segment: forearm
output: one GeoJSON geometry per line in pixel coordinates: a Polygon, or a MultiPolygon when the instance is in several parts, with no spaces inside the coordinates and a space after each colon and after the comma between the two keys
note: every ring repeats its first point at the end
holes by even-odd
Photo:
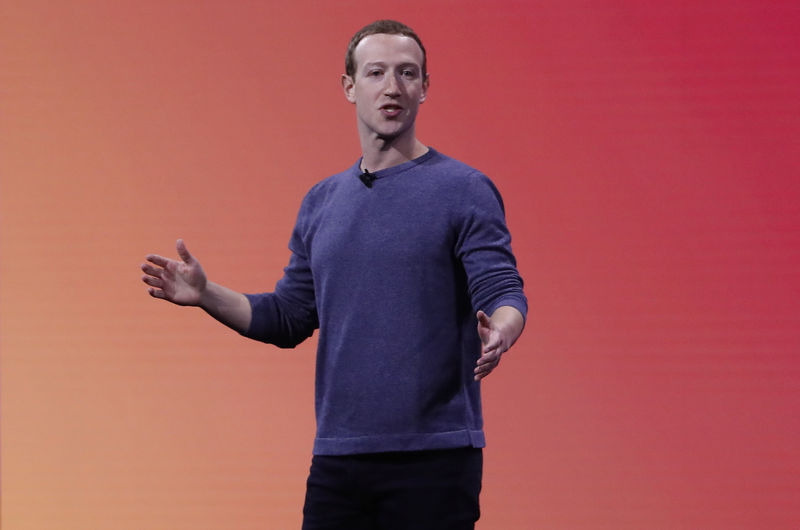
{"type": "Polygon", "coordinates": [[[246,333],[251,323],[252,315],[251,305],[245,295],[213,282],[208,282],[202,294],[199,306],[218,321],[240,333],[246,333]]]}

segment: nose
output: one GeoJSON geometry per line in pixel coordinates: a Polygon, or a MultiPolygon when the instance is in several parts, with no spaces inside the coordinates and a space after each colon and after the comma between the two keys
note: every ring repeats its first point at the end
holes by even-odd
{"type": "Polygon", "coordinates": [[[386,83],[384,89],[384,93],[387,95],[396,96],[400,94],[400,85],[396,75],[386,75],[386,83]]]}

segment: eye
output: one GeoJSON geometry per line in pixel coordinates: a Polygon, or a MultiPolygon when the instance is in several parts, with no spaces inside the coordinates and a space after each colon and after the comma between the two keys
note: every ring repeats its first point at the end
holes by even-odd
{"type": "Polygon", "coordinates": [[[368,70],[367,76],[372,77],[376,77],[381,75],[383,71],[379,70],[370,70],[369,72],[368,70]]]}
{"type": "Polygon", "coordinates": [[[412,79],[416,77],[416,71],[411,69],[406,69],[401,72],[401,73],[404,77],[412,79]]]}

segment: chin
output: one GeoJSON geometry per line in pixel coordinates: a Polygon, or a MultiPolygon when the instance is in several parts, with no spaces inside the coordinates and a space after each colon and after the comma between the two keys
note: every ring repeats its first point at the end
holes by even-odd
{"type": "Polygon", "coordinates": [[[385,139],[394,139],[400,137],[404,135],[409,131],[409,127],[404,124],[398,124],[393,127],[386,127],[376,128],[375,132],[380,138],[385,139]]]}

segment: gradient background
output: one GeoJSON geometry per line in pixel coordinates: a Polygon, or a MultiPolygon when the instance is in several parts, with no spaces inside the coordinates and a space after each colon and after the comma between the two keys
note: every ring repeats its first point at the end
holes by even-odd
{"type": "Polygon", "coordinates": [[[312,2],[10,1],[0,6],[0,322],[2,366],[2,522],[4,529],[298,529],[314,430],[312,397],[315,338],[290,352],[242,339],[196,310],[179,308],[147,297],[138,267],[148,251],[174,256],[174,239],[183,236],[212,279],[247,292],[272,289],[288,258],[287,243],[302,196],[313,183],[352,164],[359,155],[353,108],[344,100],[339,83],[346,43],[357,28],[377,18],[399,18],[418,30],[428,48],[432,85],[417,126],[421,140],[490,174],[504,195],[513,242],[531,305],[526,333],[484,385],[488,447],[480,529],[792,529],[800,527],[800,137],[800,8],[795,0],[670,1],[409,1],[392,8],[361,0],[312,2]]]}

